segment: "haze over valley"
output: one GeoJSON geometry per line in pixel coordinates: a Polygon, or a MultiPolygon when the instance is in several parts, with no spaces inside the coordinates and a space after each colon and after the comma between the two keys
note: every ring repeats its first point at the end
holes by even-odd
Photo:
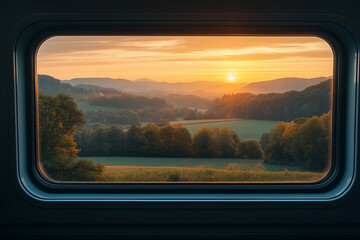
{"type": "Polygon", "coordinates": [[[279,93],[294,90],[298,91],[310,86],[331,78],[332,77],[318,77],[316,78],[283,78],[256,82],[247,84],[243,83],[222,83],[211,81],[175,82],[177,83],[165,82],[159,82],[149,79],[145,80],[135,80],[103,78],[77,78],[69,80],[62,80],[63,83],[68,83],[75,87],[90,88],[90,86],[98,86],[103,88],[114,89],[124,92],[143,95],[162,96],[166,96],[170,94],[195,95],[200,97],[211,98],[221,97],[224,94],[246,92],[258,94],[259,93],[279,93]]]}

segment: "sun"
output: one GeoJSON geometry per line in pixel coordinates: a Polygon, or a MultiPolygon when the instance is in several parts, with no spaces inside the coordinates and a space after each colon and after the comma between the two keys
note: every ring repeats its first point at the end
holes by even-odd
{"type": "Polygon", "coordinates": [[[227,81],[233,82],[235,80],[235,76],[232,74],[228,74],[227,79],[229,80],[227,81]]]}

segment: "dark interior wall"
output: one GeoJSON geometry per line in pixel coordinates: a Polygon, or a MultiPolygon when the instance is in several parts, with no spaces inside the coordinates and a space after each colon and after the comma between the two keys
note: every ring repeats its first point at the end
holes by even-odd
{"type": "Polygon", "coordinates": [[[354,236],[360,233],[360,192],[355,189],[341,203],[325,207],[320,204],[308,205],[284,203],[272,208],[256,203],[244,205],[240,203],[234,204],[187,203],[183,202],[163,203],[159,202],[147,203],[140,202],[96,205],[84,205],[80,207],[70,204],[65,204],[60,207],[52,206],[43,207],[24,198],[20,192],[17,181],[14,175],[16,155],[14,113],[14,44],[18,35],[25,27],[40,19],[61,20],[208,20],[216,21],[225,20],[250,20],[259,19],[288,21],[301,19],[307,21],[326,20],[346,25],[356,39],[360,39],[360,1],[339,0],[308,0],[294,1],[290,0],[214,1],[181,0],[177,1],[113,1],[71,0],[35,1],[16,0],[1,4],[0,10],[0,108],[2,112],[0,121],[0,235],[27,237],[33,235],[46,237],[55,236],[115,237],[119,236],[164,237],[173,237],[204,236],[209,237],[240,236],[253,237],[284,236],[303,237],[310,235],[335,237],[354,236]]]}

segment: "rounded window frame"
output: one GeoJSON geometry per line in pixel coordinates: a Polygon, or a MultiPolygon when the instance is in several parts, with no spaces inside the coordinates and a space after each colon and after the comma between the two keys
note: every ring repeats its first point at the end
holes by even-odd
{"type": "MultiPolygon", "coordinates": [[[[180,22],[176,21],[150,21],[145,22],[135,21],[104,22],[100,21],[43,21],[31,25],[21,34],[14,49],[16,60],[16,74],[15,74],[17,94],[16,98],[18,118],[17,127],[23,121],[22,129],[18,129],[18,153],[17,164],[19,183],[34,196],[42,196],[46,199],[55,200],[54,194],[61,194],[63,199],[66,194],[71,200],[76,195],[95,195],[91,198],[106,200],[115,199],[122,200],[121,195],[132,194],[144,194],[143,200],[147,199],[146,194],[158,194],[157,200],[168,194],[178,194],[189,193],[195,196],[189,198],[194,200],[198,198],[204,201],[210,198],[205,195],[221,195],[236,194],[238,201],[274,199],[274,195],[278,195],[280,200],[285,195],[294,194],[294,199],[311,199],[315,197],[304,198],[299,196],[302,194],[325,195],[338,187],[340,182],[344,182],[345,167],[352,162],[339,161],[345,150],[345,142],[339,143],[345,136],[341,128],[345,123],[343,106],[346,105],[345,97],[349,79],[344,70],[350,63],[345,62],[348,52],[343,39],[339,39],[340,35],[331,31],[327,25],[336,25],[339,31],[347,31],[343,27],[333,23],[325,22],[289,22],[219,21],[215,22],[207,21],[180,22]],[[156,183],[98,183],[80,182],[72,183],[54,182],[45,177],[39,168],[38,150],[37,107],[36,52],[45,40],[53,36],[70,36],[73,35],[135,35],[156,35],[187,36],[201,35],[272,36],[311,36],[318,37],[326,41],[333,50],[334,69],[333,80],[332,109],[332,153],[331,168],[326,177],[317,182],[311,183],[156,183]],[[27,157],[21,156],[20,151],[26,149],[27,157]],[[25,142],[21,143],[19,134],[23,134],[25,142]],[[31,90],[26,90],[22,96],[19,92],[24,91],[24,87],[31,90]],[[185,34],[184,26],[188,27],[185,34]],[[346,79],[345,83],[339,80],[346,79]],[[23,103],[22,107],[18,103],[23,103]]],[[[356,115],[357,100],[355,96],[354,110],[356,115]]],[[[356,77],[358,69],[355,68],[353,72],[356,77]]],[[[333,199],[338,193],[327,199],[333,199]]],[[[355,136],[354,140],[358,139],[355,131],[355,136]]],[[[355,83],[357,93],[357,79],[355,83]]],[[[354,172],[350,178],[354,179],[354,172]]],[[[352,168],[355,169],[355,161],[352,168]]],[[[350,33],[347,37],[352,38],[350,33]]]]}

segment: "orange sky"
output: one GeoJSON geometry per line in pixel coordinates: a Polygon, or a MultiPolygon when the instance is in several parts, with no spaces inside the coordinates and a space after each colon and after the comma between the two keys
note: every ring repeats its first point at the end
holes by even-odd
{"type": "Polygon", "coordinates": [[[330,46],[322,39],[315,37],[255,37],[233,36],[86,36],[78,37],[63,36],[50,38],[41,45],[37,58],[37,70],[39,74],[46,74],[62,80],[69,80],[73,78],[92,77],[99,77],[122,78],[132,80],[140,78],[148,78],[158,81],[174,82],[197,81],[202,80],[245,83],[268,80],[284,77],[302,77],[307,78],[333,75],[333,55],[330,46]]]}

